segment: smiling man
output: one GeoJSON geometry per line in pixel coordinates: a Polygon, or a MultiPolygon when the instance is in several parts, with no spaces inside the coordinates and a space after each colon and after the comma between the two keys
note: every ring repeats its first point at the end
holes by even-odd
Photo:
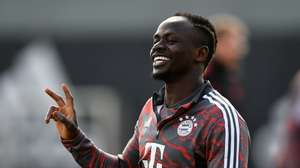
{"type": "Polygon", "coordinates": [[[166,19],[158,27],[153,37],[153,44],[150,54],[153,64],[153,79],[164,81],[165,85],[146,102],[140,114],[132,137],[121,155],[111,155],[97,148],[78,127],[74,108],[73,99],[67,85],[62,85],[66,98],[65,100],[50,89],[46,89],[46,93],[56,101],[57,105],[50,108],[46,118],[47,123],[52,119],[56,120],[56,125],[63,144],[72,154],[74,158],[82,167],[121,168],[244,168],[248,167],[249,133],[245,122],[228,100],[214,90],[208,81],[203,80],[203,72],[214,54],[217,42],[215,30],[208,20],[202,17],[186,13],[177,13],[176,15],[166,19]]]}

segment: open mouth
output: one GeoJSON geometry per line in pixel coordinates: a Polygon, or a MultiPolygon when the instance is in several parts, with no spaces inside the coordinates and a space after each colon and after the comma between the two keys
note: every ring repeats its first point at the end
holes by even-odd
{"type": "Polygon", "coordinates": [[[154,56],[153,62],[153,66],[158,67],[156,66],[161,66],[165,64],[169,61],[170,61],[170,58],[163,56],[156,56],[155,58],[154,56]]]}

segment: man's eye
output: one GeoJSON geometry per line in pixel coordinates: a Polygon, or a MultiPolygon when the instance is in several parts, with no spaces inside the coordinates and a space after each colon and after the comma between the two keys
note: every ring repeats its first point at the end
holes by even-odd
{"type": "Polygon", "coordinates": [[[173,44],[177,42],[177,40],[172,39],[168,40],[168,42],[169,44],[173,44]]]}

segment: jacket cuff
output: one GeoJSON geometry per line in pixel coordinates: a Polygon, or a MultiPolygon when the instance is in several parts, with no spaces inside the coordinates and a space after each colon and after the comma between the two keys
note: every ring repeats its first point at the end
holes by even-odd
{"type": "Polygon", "coordinates": [[[72,139],[68,140],[66,139],[62,139],[64,138],[60,137],[62,143],[68,150],[72,147],[79,145],[80,143],[84,138],[84,134],[78,127],[76,134],[76,136],[72,139]]]}

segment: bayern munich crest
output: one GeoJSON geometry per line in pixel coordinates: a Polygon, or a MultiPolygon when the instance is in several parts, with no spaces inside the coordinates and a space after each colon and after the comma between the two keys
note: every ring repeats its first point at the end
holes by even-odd
{"type": "Polygon", "coordinates": [[[198,126],[196,122],[195,124],[196,120],[194,116],[190,116],[192,117],[186,115],[183,119],[183,117],[179,118],[179,122],[180,120],[181,122],[178,127],[177,130],[177,134],[180,136],[185,136],[189,135],[192,131],[193,128],[198,126]]]}

